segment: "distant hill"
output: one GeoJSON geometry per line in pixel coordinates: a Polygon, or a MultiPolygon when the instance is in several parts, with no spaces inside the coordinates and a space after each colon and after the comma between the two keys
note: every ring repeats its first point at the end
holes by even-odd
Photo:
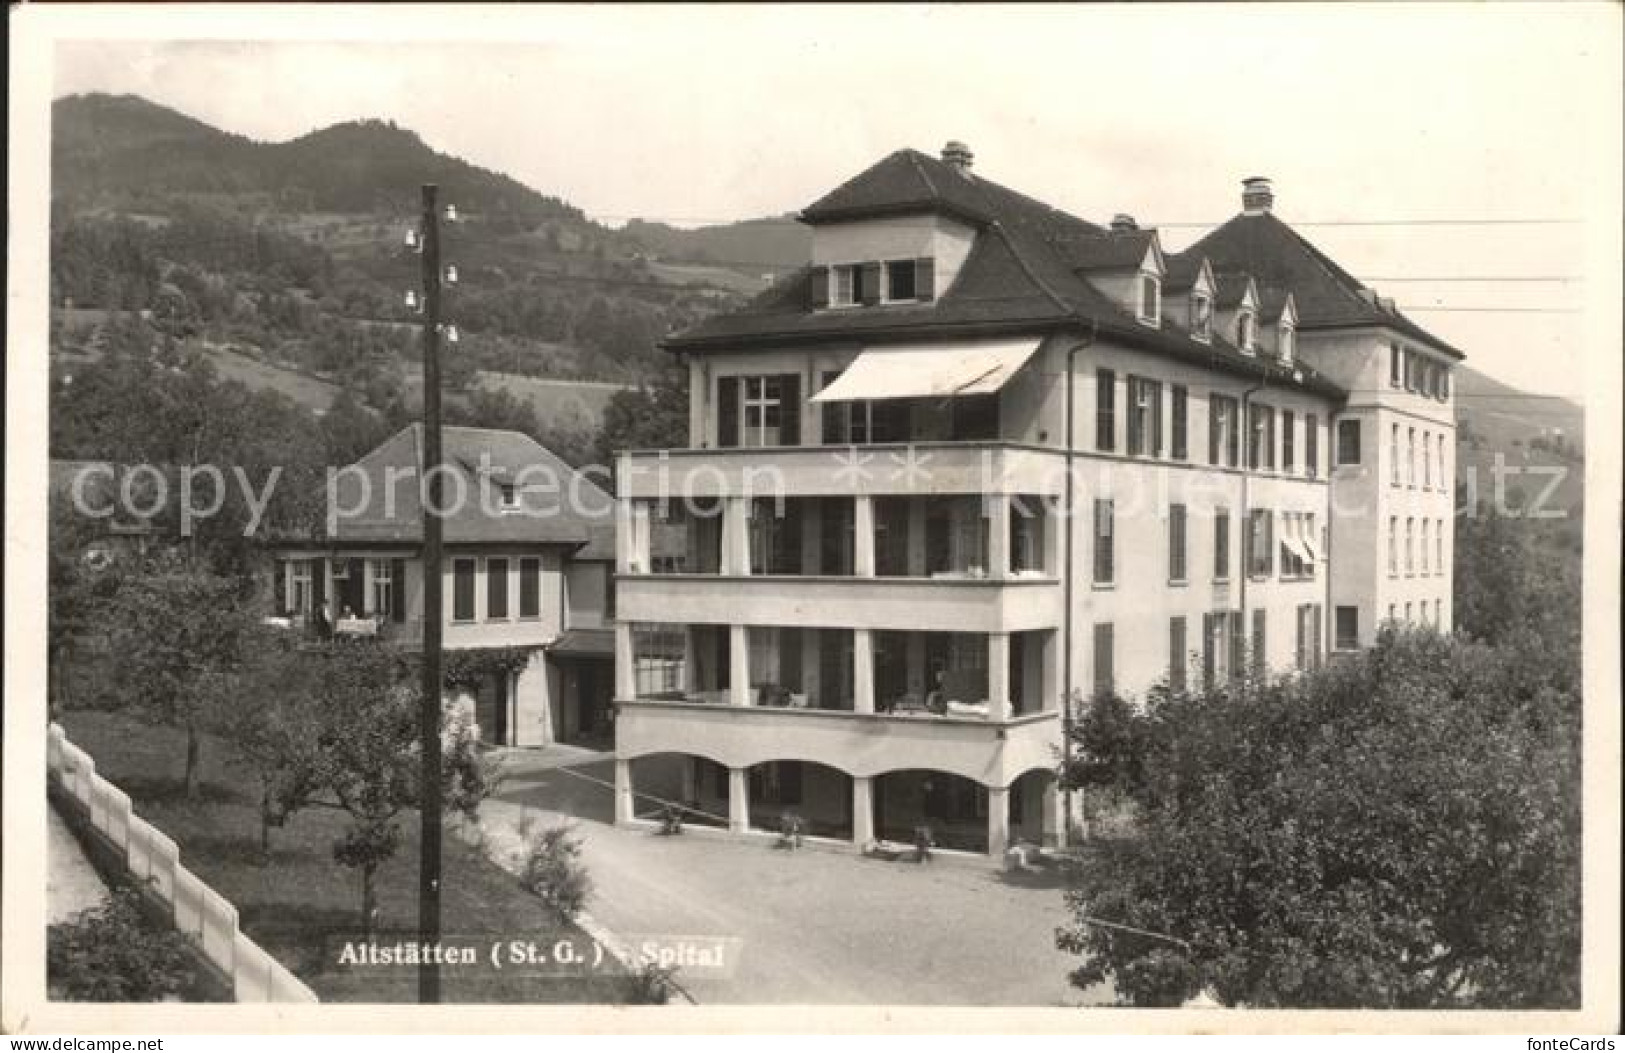
{"type": "Polygon", "coordinates": [[[811,230],[791,216],[749,220],[689,229],[677,228],[663,223],[632,220],[622,228],[620,234],[661,258],[722,265],[749,273],[753,267],[764,273],[776,273],[803,265],[810,256],[811,230]]]}
{"type": "Polygon", "coordinates": [[[1584,408],[1568,399],[1529,393],[1492,378],[1462,364],[1453,370],[1457,425],[1457,484],[1463,484],[1472,472],[1481,501],[1491,500],[1495,465],[1504,466],[1507,507],[1520,508],[1540,500],[1542,510],[1572,511],[1582,506],[1584,494],[1584,408]],[[1549,496],[1545,493],[1555,473],[1559,480],[1549,496]]]}
{"type": "Polygon", "coordinates": [[[140,97],[92,94],[64,97],[53,104],[53,190],[72,207],[140,208],[146,202],[182,194],[259,198],[281,211],[411,215],[419,205],[419,185],[429,181],[456,188],[456,203],[467,212],[508,219],[526,226],[562,219],[586,223],[580,210],[509,178],[429,148],[416,133],[376,119],[346,122],[281,143],[262,143],[218,129],[140,97]]]}

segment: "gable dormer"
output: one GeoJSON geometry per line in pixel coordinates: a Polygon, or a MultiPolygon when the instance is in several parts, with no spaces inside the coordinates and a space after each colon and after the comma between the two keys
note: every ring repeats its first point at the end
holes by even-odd
{"type": "Polygon", "coordinates": [[[1210,262],[1204,257],[1197,260],[1193,270],[1190,261],[1177,256],[1168,268],[1163,281],[1163,314],[1177,325],[1184,327],[1190,338],[1203,343],[1211,342],[1214,325],[1214,308],[1216,293],[1216,284],[1210,262]]]}
{"type": "Polygon", "coordinates": [[[1246,354],[1255,354],[1258,347],[1260,297],[1256,282],[1249,274],[1223,274],[1218,278],[1215,302],[1215,326],[1221,336],[1246,354]]]}
{"type": "Polygon", "coordinates": [[[1276,356],[1282,365],[1290,366],[1296,358],[1296,334],[1298,323],[1298,317],[1293,294],[1288,291],[1271,326],[1273,348],[1276,356]]]}
{"type": "Polygon", "coordinates": [[[1130,216],[1120,214],[1112,219],[1110,229],[1097,235],[1071,238],[1058,245],[1074,271],[1143,325],[1160,328],[1163,318],[1163,284],[1167,274],[1167,265],[1156,230],[1141,230],[1130,216]]]}

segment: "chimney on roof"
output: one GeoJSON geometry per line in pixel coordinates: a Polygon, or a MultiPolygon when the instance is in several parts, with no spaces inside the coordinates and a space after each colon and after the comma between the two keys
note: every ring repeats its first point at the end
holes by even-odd
{"type": "Polygon", "coordinates": [[[1243,179],[1243,205],[1245,213],[1254,215],[1268,213],[1272,210],[1274,197],[1270,178],[1256,176],[1243,179]]]}
{"type": "Polygon", "coordinates": [[[968,174],[973,164],[973,153],[965,143],[955,140],[950,140],[944,146],[941,152],[941,160],[964,174],[968,174]]]}
{"type": "Polygon", "coordinates": [[[1139,230],[1138,225],[1133,216],[1125,213],[1118,213],[1113,216],[1110,222],[1110,229],[1115,233],[1124,233],[1139,230]]]}

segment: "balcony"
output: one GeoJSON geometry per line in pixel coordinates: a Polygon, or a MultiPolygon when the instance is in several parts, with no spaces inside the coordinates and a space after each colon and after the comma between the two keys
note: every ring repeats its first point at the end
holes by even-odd
{"type": "Polygon", "coordinates": [[[622,699],[617,702],[616,733],[618,758],[632,759],[666,752],[706,757],[729,768],[744,769],[768,761],[791,759],[819,763],[860,779],[908,769],[927,769],[952,773],[988,786],[1005,786],[1027,771],[1053,767],[1061,733],[1059,712],[1041,712],[998,721],[925,715],[862,713],[807,708],[715,705],[695,702],[622,699]]]}
{"type": "Polygon", "coordinates": [[[702,501],[733,497],[901,495],[1016,493],[1059,495],[1065,487],[1065,458],[1058,449],[1002,441],[935,441],[857,445],[750,447],[632,452],[623,454],[617,479],[622,496],[632,498],[702,501]]]}
{"type": "Polygon", "coordinates": [[[1058,626],[1062,615],[1062,596],[1057,578],[1039,575],[999,579],[948,574],[933,577],[899,578],[805,576],[622,575],[617,582],[617,617],[628,622],[669,622],[712,625],[747,624],[812,627],[827,624],[832,612],[839,612],[843,625],[856,628],[981,632],[1017,632],[1058,626]]]}

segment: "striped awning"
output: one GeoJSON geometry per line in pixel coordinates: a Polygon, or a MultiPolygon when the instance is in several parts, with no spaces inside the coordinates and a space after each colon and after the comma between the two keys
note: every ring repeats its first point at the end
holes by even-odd
{"type": "Polygon", "coordinates": [[[812,397],[811,402],[833,402],[922,397],[944,398],[996,392],[1020,370],[1036,351],[1042,341],[1038,336],[1021,338],[865,348],[836,380],[812,397]]]}

